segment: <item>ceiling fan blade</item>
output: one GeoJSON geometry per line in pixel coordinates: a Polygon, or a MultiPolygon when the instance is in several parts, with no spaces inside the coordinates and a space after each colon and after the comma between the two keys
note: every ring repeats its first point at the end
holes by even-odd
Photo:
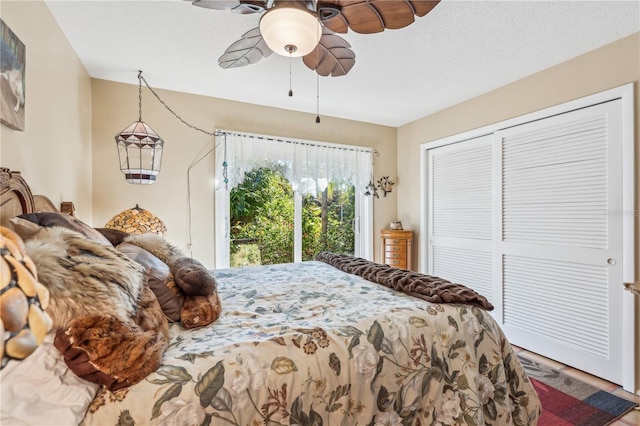
{"type": "Polygon", "coordinates": [[[205,8],[217,10],[230,10],[235,13],[242,14],[262,13],[265,9],[266,4],[264,0],[210,0],[184,0],[187,1],[192,1],[193,5],[205,8]]]}
{"type": "Polygon", "coordinates": [[[219,66],[225,69],[230,68],[235,68],[253,64],[259,61],[264,57],[271,55],[272,51],[267,45],[262,36],[258,27],[243,34],[242,38],[234,43],[226,49],[225,53],[218,59],[219,66]]]}
{"type": "Polygon", "coordinates": [[[429,13],[441,0],[320,0],[318,4],[319,10],[324,7],[329,8],[333,7],[341,10],[339,14],[322,21],[325,26],[337,32],[345,33],[347,28],[359,33],[366,34],[381,32],[387,29],[399,29],[412,24],[415,20],[414,16],[423,16],[429,13]]]}
{"type": "Polygon", "coordinates": [[[184,0],[187,1],[192,1],[192,5],[196,6],[210,9],[221,10],[230,10],[240,5],[240,0],[184,0]]]}
{"type": "Polygon", "coordinates": [[[319,75],[336,77],[345,75],[351,70],[355,63],[355,53],[350,49],[351,45],[347,41],[336,35],[329,28],[323,27],[323,34],[317,47],[310,53],[303,57],[304,64],[309,68],[316,71],[319,75]]]}
{"type": "Polygon", "coordinates": [[[343,34],[348,32],[349,26],[341,12],[334,1],[318,1],[318,16],[323,25],[336,33],[341,33],[343,34]]]}

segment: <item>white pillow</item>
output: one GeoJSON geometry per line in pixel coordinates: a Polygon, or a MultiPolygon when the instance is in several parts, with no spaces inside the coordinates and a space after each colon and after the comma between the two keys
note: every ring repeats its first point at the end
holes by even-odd
{"type": "Polygon", "coordinates": [[[76,425],[80,423],[88,407],[100,386],[82,379],[68,369],[59,351],[53,346],[54,334],[49,333],[41,345],[23,361],[10,361],[0,372],[0,425],[76,425]]]}

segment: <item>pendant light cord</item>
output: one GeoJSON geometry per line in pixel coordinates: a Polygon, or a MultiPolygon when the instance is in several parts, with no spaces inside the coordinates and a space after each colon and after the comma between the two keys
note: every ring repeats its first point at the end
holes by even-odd
{"type": "Polygon", "coordinates": [[[138,121],[141,122],[142,122],[142,75],[141,77],[142,71],[139,71],[138,77],[139,81],[139,117],[138,121]]]}
{"type": "MultiPolygon", "coordinates": [[[[139,81],[139,121],[142,121],[142,81],[145,85],[156,98],[171,114],[188,127],[192,129],[214,137],[221,134],[220,132],[210,132],[197,127],[187,122],[183,119],[165,103],[153,89],[149,85],[146,80],[142,75],[142,71],[139,71],[138,77],[139,81]]],[[[188,224],[188,244],[187,242],[190,257],[193,257],[193,253],[192,246],[193,242],[192,237],[192,223],[191,180],[190,174],[193,167],[203,160],[208,156],[219,146],[214,142],[214,146],[192,163],[187,170],[187,174],[188,224]]]]}
{"type": "MultiPolygon", "coordinates": [[[[208,135],[216,137],[216,132],[210,132],[197,127],[188,123],[183,119],[166,104],[159,96],[149,85],[146,80],[142,75],[142,71],[139,71],[138,77],[146,86],[162,105],[174,116],[185,125],[190,128],[208,135]]],[[[140,116],[141,114],[141,84],[140,86],[140,116]]]]}
{"type": "MultiPolygon", "coordinates": [[[[193,252],[192,247],[193,243],[192,234],[192,213],[191,180],[191,176],[190,174],[193,167],[203,160],[216,149],[219,145],[214,142],[214,146],[211,148],[204,154],[190,165],[187,170],[187,187],[188,209],[188,242],[189,256],[193,259],[193,252]]],[[[226,173],[226,165],[225,167],[225,175],[226,173]]],[[[226,140],[226,134],[225,137],[226,140]]]]}

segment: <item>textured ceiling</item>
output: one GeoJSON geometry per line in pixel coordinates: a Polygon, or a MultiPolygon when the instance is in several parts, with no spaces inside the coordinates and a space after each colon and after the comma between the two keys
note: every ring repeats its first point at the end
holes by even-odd
{"type": "MultiPolygon", "coordinates": [[[[392,126],[399,126],[499,87],[634,33],[640,31],[640,1],[466,1],[444,0],[431,12],[406,28],[367,35],[351,32],[341,36],[351,44],[356,56],[356,65],[345,77],[320,77],[320,115],[337,117],[392,126]]],[[[48,0],[46,3],[91,77],[137,85],[137,70],[143,70],[146,80],[153,87],[312,113],[316,113],[316,74],[304,66],[300,58],[292,60],[293,96],[289,98],[289,59],[274,54],[255,64],[243,68],[221,69],[216,61],[227,47],[249,30],[258,26],[259,15],[242,15],[192,6],[190,2],[179,0],[146,1],[48,0]]],[[[171,105],[179,113],[179,105],[171,105]]]]}

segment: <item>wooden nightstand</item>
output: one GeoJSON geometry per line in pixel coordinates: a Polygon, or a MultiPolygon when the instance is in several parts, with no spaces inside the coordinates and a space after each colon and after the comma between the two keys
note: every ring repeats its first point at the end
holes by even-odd
{"type": "Polygon", "coordinates": [[[382,250],[383,262],[385,264],[399,268],[411,270],[412,264],[411,260],[412,248],[412,238],[413,232],[410,230],[388,230],[386,229],[381,231],[382,250]]]}

